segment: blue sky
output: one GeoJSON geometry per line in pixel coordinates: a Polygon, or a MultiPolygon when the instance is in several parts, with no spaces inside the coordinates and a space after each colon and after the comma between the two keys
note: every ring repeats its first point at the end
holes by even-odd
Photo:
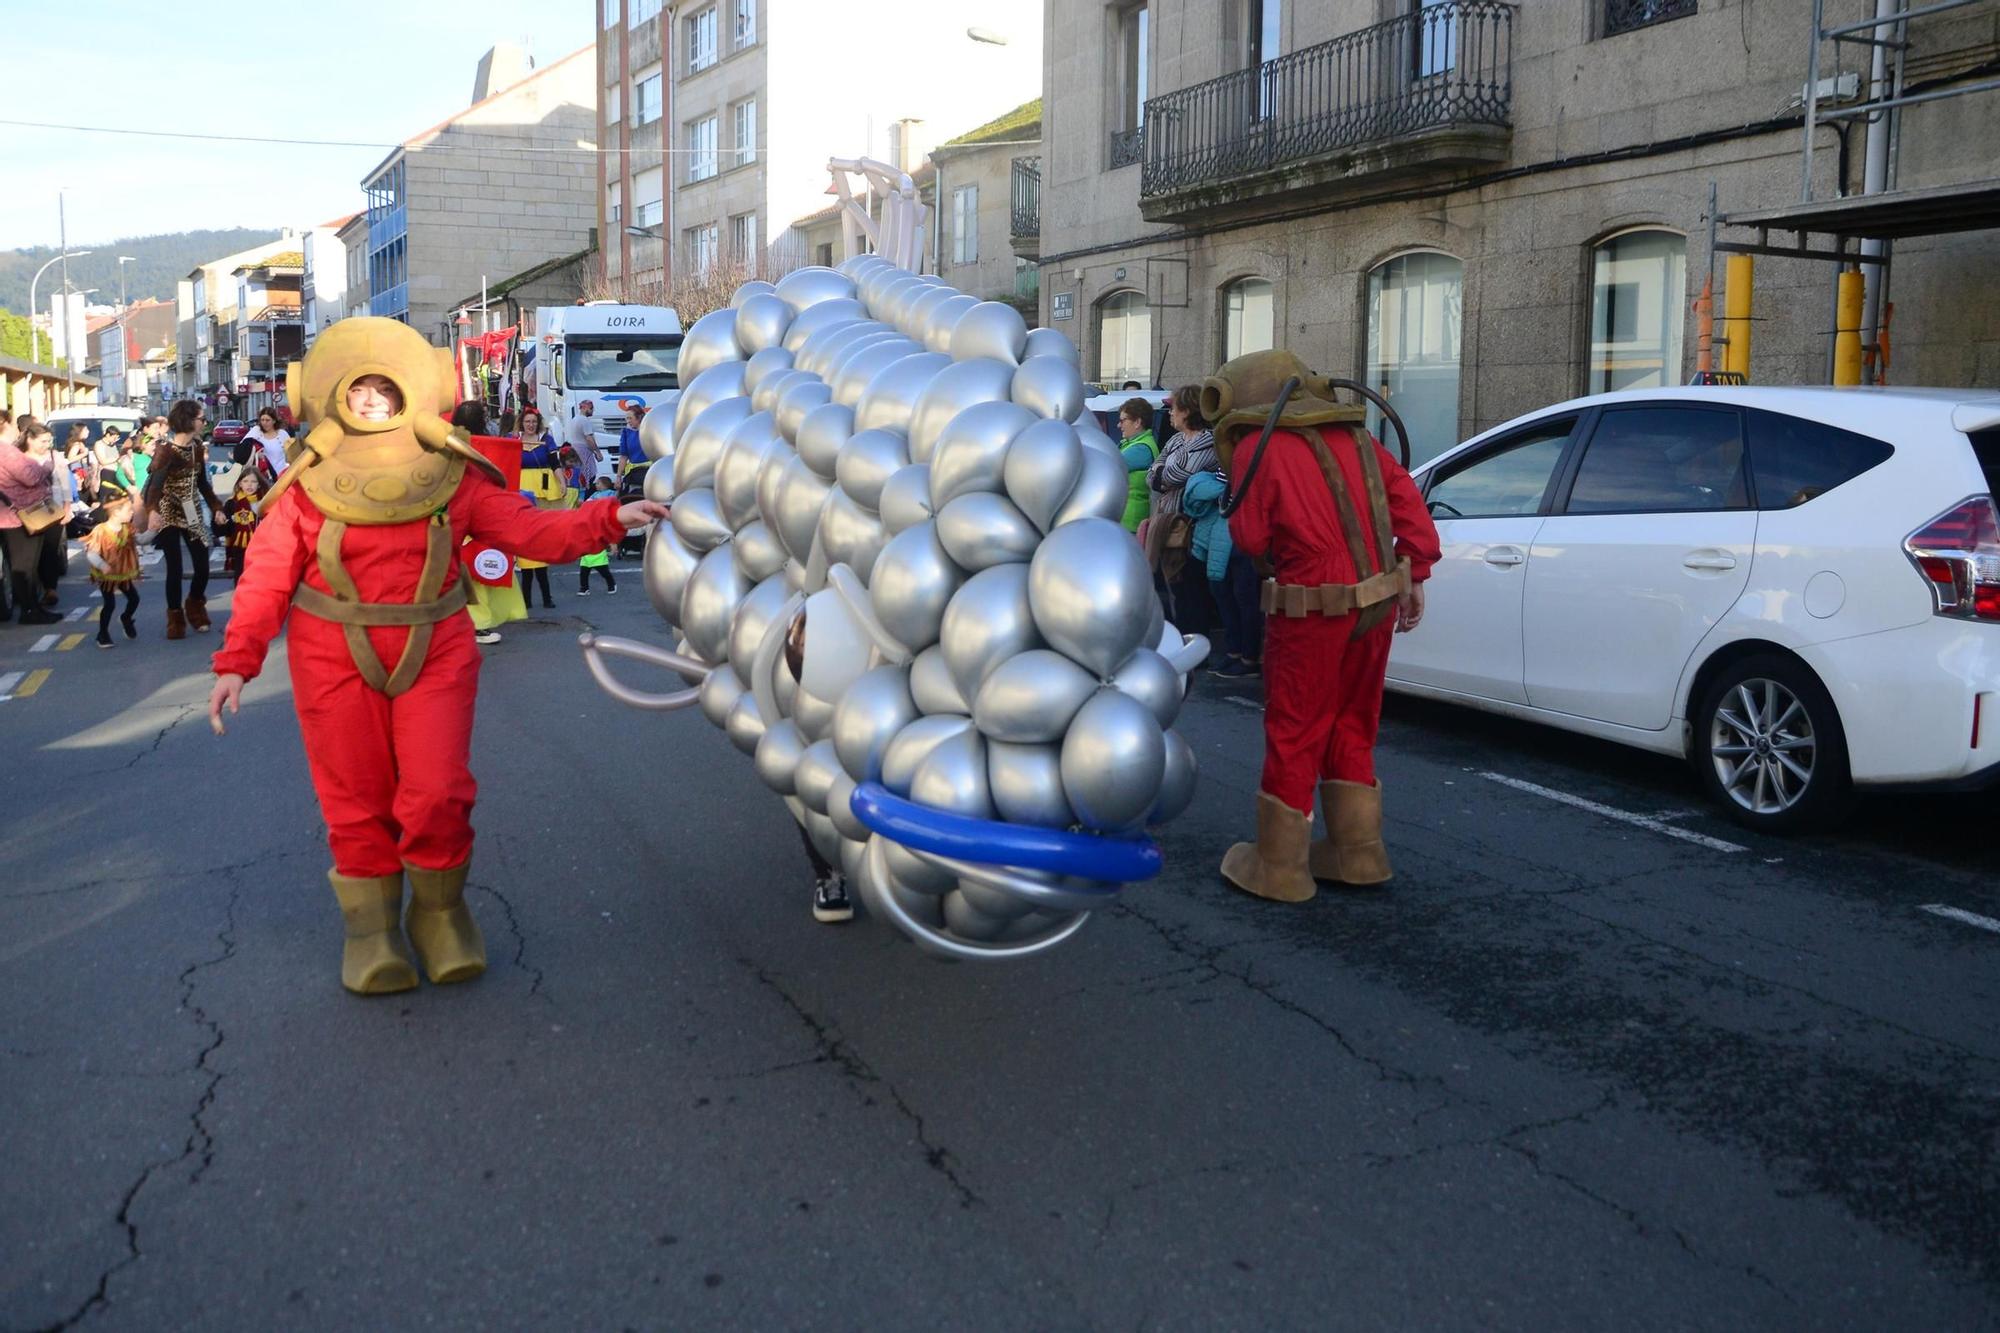
{"type": "Polygon", "coordinates": [[[368,141],[381,147],[342,148],[208,142],[0,126],[0,250],[58,242],[58,190],[66,196],[69,241],[74,248],[127,236],[205,227],[311,225],[361,208],[359,180],[393,145],[469,104],[477,59],[498,40],[524,40],[540,66],[594,41],[594,0],[265,0],[71,0],[67,3],[2,0],[11,95],[0,103],[1,118],[203,133],[368,141]]]}

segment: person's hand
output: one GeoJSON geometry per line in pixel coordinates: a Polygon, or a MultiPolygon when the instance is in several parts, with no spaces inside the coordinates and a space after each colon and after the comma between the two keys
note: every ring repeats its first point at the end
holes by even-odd
{"type": "Polygon", "coordinates": [[[652,522],[667,519],[670,514],[666,506],[655,501],[641,500],[621,505],[618,511],[618,517],[622,526],[629,530],[640,528],[652,522]]]}
{"type": "Polygon", "coordinates": [[[1423,618],[1425,607],[1425,592],[1423,583],[1413,583],[1408,590],[1399,595],[1398,602],[1396,631],[1400,633],[1414,630],[1423,618]]]}
{"type": "Polygon", "coordinates": [[[226,703],[231,716],[239,713],[241,695],[246,682],[243,676],[231,672],[218,675],[211,692],[208,703],[208,718],[214,734],[221,737],[226,731],[222,719],[222,711],[226,703]]]}

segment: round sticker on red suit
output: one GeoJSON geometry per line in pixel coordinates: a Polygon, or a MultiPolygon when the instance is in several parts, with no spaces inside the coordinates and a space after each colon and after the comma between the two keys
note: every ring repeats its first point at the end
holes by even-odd
{"type": "Polygon", "coordinates": [[[486,548],[481,550],[473,557],[472,566],[476,574],[485,580],[495,580],[501,578],[508,572],[509,562],[505,553],[495,548],[486,548]]]}

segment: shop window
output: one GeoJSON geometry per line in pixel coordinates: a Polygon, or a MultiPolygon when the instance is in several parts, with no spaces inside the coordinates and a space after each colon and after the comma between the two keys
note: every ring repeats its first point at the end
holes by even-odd
{"type": "Polygon", "coordinates": [[[1228,285],[1224,290],[1223,308],[1224,322],[1224,361],[1249,353],[1271,349],[1275,344],[1274,284],[1261,278],[1244,278],[1228,285]]]}
{"type": "Polygon", "coordinates": [[[1151,331],[1149,306],[1143,293],[1127,290],[1108,296],[1098,307],[1099,382],[1112,391],[1127,381],[1149,382],[1151,375],[1151,331]]]}
{"type": "Polygon", "coordinates": [[[1594,248],[1590,347],[1587,392],[1660,387],[1681,382],[1686,238],[1665,230],[1638,230],[1612,237],[1594,248]]]}
{"type": "MultiPolygon", "coordinates": [[[[1412,465],[1430,459],[1457,442],[1463,301],[1461,261],[1434,251],[1397,256],[1374,269],[1368,279],[1366,344],[1368,385],[1387,399],[1409,433],[1412,465]]],[[[1370,405],[1368,427],[1382,438],[1387,428],[1378,409],[1370,405]]],[[[1393,429],[1384,441],[1394,447],[1393,429]]]]}

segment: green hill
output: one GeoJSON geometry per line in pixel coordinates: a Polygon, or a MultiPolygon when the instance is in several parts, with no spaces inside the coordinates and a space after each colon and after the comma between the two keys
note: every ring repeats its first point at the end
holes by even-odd
{"type": "MultiPolygon", "coordinates": [[[[71,250],[88,249],[91,255],[69,261],[70,282],[77,290],[98,289],[92,301],[115,305],[119,297],[118,255],[132,256],[136,262],[123,266],[127,300],[136,301],[146,297],[174,300],[177,281],[200,264],[278,238],[279,230],[234,229],[206,230],[123,238],[99,243],[73,242],[71,250]]],[[[30,281],[37,269],[58,252],[52,246],[0,251],[0,307],[20,313],[28,308],[30,281]]],[[[45,311],[60,281],[58,264],[43,275],[36,295],[45,311]]]]}

